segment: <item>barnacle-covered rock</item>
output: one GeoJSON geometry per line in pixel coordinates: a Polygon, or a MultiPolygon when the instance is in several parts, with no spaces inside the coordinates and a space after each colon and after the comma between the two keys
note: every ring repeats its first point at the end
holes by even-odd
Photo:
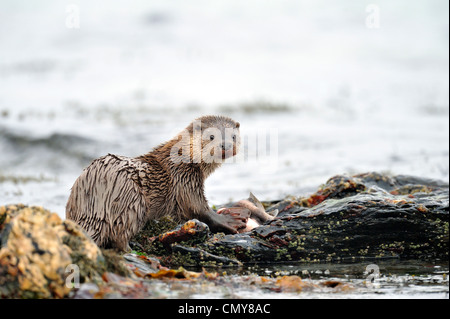
{"type": "Polygon", "coordinates": [[[299,261],[304,262],[353,260],[360,258],[394,258],[439,259],[448,260],[449,186],[445,183],[429,179],[406,176],[389,176],[377,173],[369,173],[353,176],[337,176],[332,178],[314,194],[305,198],[290,199],[281,205],[275,205],[280,211],[279,217],[255,229],[245,235],[228,235],[217,241],[206,241],[204,249],[215,254],[219,251],[245,262],[299,261]]]}
{"type": "MultiPolygon", "coordinates": [[[[337,175],[331,178],[314,193],[306,197],[289,196],[279,202],[263,203],[268,214],[278,209],[278,216],[249,232],[231,235],[210,235],[203,241],[177,243],[176,251],[161,251],[165,261],[180,262],[180,252],[202,256],[227,257],[227,264],[250,263],[340,261],[370,258],[403,258],[448,260],[449,216],[449,184],[439,181],[411,176],[393,176],[377,173],[368,173],[352,176],[337,175]]],[[[189,258],[189,264],[205,265],[205,258],[189,258]]]]}

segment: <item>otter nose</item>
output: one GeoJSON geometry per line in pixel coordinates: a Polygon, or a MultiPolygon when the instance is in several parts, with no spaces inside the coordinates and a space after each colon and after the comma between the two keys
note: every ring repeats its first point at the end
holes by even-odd
{"type": "Polygon", "coordinates": [[[233,143],[228,143],[230,142],[226,143],[228,142],[223,142],[222,145],[222,150],[228,150],[232,149],[233,145],[233,143]]]}

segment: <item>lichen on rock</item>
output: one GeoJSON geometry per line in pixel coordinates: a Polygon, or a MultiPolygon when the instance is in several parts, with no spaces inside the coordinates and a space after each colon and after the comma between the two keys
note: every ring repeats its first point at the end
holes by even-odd
{"type": "Polygon", "coordinates": [[[77,279],[79,283],[94,281],[101,282],[103,273],[108,270],[108,264],[100,249],[80,227],[70,220],[63,221],[58,215],[40,207],[20,205],[0,206],[0,236],[1,240],[0,259],[0,297],[13,298],[63,298],[69,294],[73,286],[72,277],[69,276],[74,268],[68,266],[73,265],[77,270],[77,279]]]}
{"type": "Polygon", "coordinates": [[[57,297],[61,298],[68,294],[70,289],[65,283],[65,268],[72,263],[70,247],[62,244],[62,235],[66,230],[60,218],[55,213],[50,213],[39,207],[10,206],[2,209],[8,216],[9,223],[3,224],[1,236],[2,242],[2,247],[0,251],[0,296],[4,297],[45,298],[57,297]]]}

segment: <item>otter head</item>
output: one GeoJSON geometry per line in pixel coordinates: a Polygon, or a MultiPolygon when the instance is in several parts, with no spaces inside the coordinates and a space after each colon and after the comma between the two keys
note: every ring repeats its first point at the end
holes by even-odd
{"type": "Polygon", "coordinates": [[[193,121],[190,126],[191,130],[191,139],[193,147],[193,159],[205,163],[221,163],[226,159],[235,156],[239,150],[240,142],[240,135],[239,130],[240,124],[228,117],[222,116],[203,116],[193,121]]]}
{"type": "Polygon", "coordinates": [[[225,116],[203,116],[193,121],[188,127],[176,137],[174,142],[171,146],[170,155],[171,160],[175,163],[197,163],[210,164],[215,167],[226,159],[236,155],[238,152],[240,144],[239,123],[225,116]]]}

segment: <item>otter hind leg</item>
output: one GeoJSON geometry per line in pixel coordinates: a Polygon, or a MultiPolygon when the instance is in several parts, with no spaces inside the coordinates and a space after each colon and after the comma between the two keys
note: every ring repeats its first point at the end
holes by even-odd
{"type": "Polygon", "coordinates": [[[129,179],[120,184],[122,186],[117,188],[113,195],[114,200],[109,210],[109,220],[108,225],[110,228],[110,234],[109,239],[113,247],[123,251],[127,251],[131,250],[129,246],[130,239],[142,228],[147,220],[147,210],[148,206],[144,195],[136,183],[129,179]]]}

